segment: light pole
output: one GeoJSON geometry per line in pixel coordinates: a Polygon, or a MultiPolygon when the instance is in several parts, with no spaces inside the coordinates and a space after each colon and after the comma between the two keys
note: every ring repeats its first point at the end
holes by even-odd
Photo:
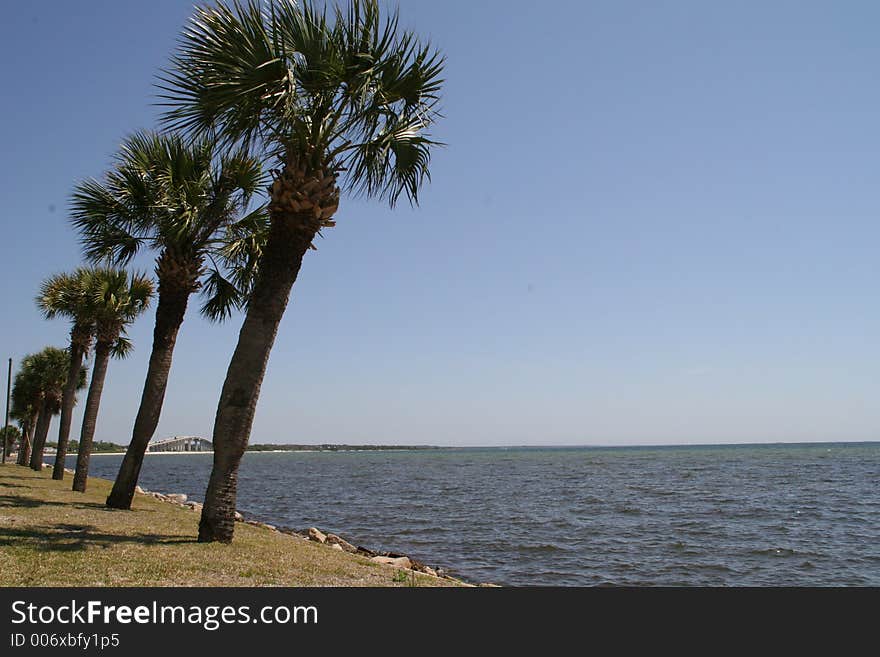
{"type": "Polygon", "coordinates": [[[9,358],[8,365],[8,369],[7,388],[4,433],[2,441],[2,465],[6,463],[7,452],[6,447],[8,439],[9,429],[9,408],[10,402],[11,382],[12,362],[12,358],[9,358]]]}

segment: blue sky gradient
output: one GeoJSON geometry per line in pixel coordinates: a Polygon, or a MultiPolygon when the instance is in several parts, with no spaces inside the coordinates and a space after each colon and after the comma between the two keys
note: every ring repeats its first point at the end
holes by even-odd
{"type": "MultiPolygon", "coordinates": [[[[435,444],[624,444],[869,440],[880,439],[880,308],[877,291],[880,274],[880,77],[879,4],[872,2],[580,2],[532,3],[401,0],[401,23],[430,38],[447,56],[444,117],[435,134],[449,146],[436,152],[421,207],[390,210],[380,203],[346,198],[318,251],[308,254],[270,359],[251,442],[435,444]]],[[[157,125],[153,83],[192,7],[180,0],[82,2],[8,3],[0,30],[5,95],[0,126],[3,230],[1,356],[15,358],[67,339],[66,323],[42,321],[33,300],[41,279],[80,264],[80,250],[66,212],[74,183],[102,173],[126,133],[157,125]]],[[[181,330],[158,436],[210,433],[217,400],[242,317],[217,326],[200,319],[194,302],[181,330]]],[[[95,439],[128,443],[149,356],[152,312],[130,330],[137,350],[128,361],[111,363],[95,439]]]]}

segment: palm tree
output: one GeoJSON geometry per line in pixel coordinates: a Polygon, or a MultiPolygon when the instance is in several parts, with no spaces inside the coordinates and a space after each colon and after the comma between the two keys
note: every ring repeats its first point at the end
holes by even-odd
{"type": "Polygon", "coordinates": [[[336,8],[331,17],[308,0],[300,4],[284,0],[252,1],[198,8],[181,37],[180,46],[161,83],[165,125],[194,137],[214,134],[224,145],[245,147],[277,165],[270,190],[270,226],[246,315],[221,393],[213,432],[214,460],[199,529],[199,541],[232,541],[238,466],[248,442],[267,361],[304,256],[323,229],[334,226],[341,188],[386,200],[393,206],[402,194],[416,204],[421,183],[428,179],[432,141],[426,132],[435,119],[441,84],[442,59],[430,45],[422,44],[412,32],[398,32],[397,14],[381,20],[377,0],[350,0],[346,9],[336,8]]]}
{"type": "Polygon", "coordinates": [[[72,489],[85,493],[87,482],[89,463],[101,397],[109,359],[111,355],[122,358],[129,354],[131,344],[124,336],[126,327],[145,311],[153,294],[153,282],[145,276],[134,273],[129,276],[125,270],[102,268],[93,270],[87,288],[93,296],[90,303],[94,313],[96,343],[93,369],[85,406],[72,489]]]}
{"type": "Polygon", "coordinates": [[[240,149],[218,155],[213,143],[205,138],[188,143],[178,136],[137,133],[125,141],[112,169],[102,181],[90,180],[79,185],[74,193],[72,215],[88,258],[93,261],[109,260],[120,266],[129,262],[143,247],[157,251],[158,298],[151,355],[132,437],[106,505],[124,509],[130,508],[146,449],[157,427],[165,395],[176,339],[191,295],[200,289],[205,299],[200,311],[210,319],[221,321],[242,304],[267,223],[263,207],[247,212],[254,193],[266,184],[259,162],[240,149]]]}
{"type": "Polygon", "coordinates": [[[0,428],[0,435],[5,443],[4,448],[7,455],[11,453],[14,445],[21,439],[21,430],[12,424],[7,427],[0,428]]]}
{"type": "Polygon", "coordinates": [[[29,355],[24,357],[16,374],[12,390],[12,404],[11,415],[20,425],[22,433],[17,460],[18,465],[27,466],[29,462],[37,418],[42,410],[43,398],[38,376],[34,366],[34,355],[29,355]]]}
{"type": "Polygon", "coordinates": [[[63,390],[60,409],[60,423],[55,462],[53,470],[53,479],[62,480],[64,476],[64,469],[73,410],[76,400],[75,396],[79,370],[90,349],[95,329],[94,310],[89,285],[94,279],[93,271],[80,267],[71,274],[61,274],[50,277],[42,284],[37,303],[46,318],[51,319],[57,316],[66,317],[72,321],[69,350],[70,361],[66,384],[63,390]]]}
{"type": "Polygon", "coordinates": [[[53,347],[48,347],[26,359],[22,366],[32,370],[38,397],[35,405],[39,408],[33,438],[32,449],[30,456],[30,467],[38,471],[42,470],[44,449],[52,416],[60,412],[63,393],[70,368],[70,355],[67,350],[53,347]]]}

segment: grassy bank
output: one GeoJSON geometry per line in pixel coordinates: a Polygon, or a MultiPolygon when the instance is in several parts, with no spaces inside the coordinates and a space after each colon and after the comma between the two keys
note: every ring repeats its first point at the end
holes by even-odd
{"type": "Polygon", "coordinates": [[[238,522],[233,545],[196,543],[199,513],[144,495],[136,495],[131,511],[112,510],[103,505],[112,482],[90,477],[87,494],[71,492],[70,474],[63,482],[53,481],[49,468],[39,473],[24,467],[8,464],[0,467],[0,586],[434,586],[455,585],[451,581],[404,571],[303,539],[238,522]]]}

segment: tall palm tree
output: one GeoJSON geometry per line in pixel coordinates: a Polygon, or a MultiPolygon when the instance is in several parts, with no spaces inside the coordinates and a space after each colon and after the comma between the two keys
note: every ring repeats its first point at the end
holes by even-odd
{"type": "Polygon", "coordinates": [[[91,292],[88,287],[94,279],[93,271],[85,268],[79,268],[71,274],[60,274],[52,276],[43,282],[37,302],[45,317],[50,319],[60,316],[71,319],[70,342],[69,347],[70,361],[68,374],[62,396],[60,410],[60,423],[55,462],[53,470],[53,479],[62,480],[64,476],[65,464],[71,423],[79,371],[90,349],[95,329],[95,318],[91,292]]]}
{"type": "Polygon", "coordinates": [[[32,368],[39,392],[39,410],[33,436],[32,450],[30,456],[30,467],[38,471],[42,470],[44,450],[52,416],[60,412],[63,393],[70,368],[70,355],[67,350],[53,347],[47,347],[33,356],[26,366],[32,368]]]}
{"type": "Polygon", "coordinates": [[[72,214],[88,259],[95,261],[109,260],[120,266],[126,264],[144,247],[157,252],[158,299],[151,356],[131,439],[106,505],[116,508],[130,508],[146,449],[158,425],[167,385],[176,339],[191,295],[200,290],[205,299],[200,311],[211,320],[222,320],[242,304],[267,221],[263,207],[249,210],[253,194],[266,184],[259,162],[240,149],[218,154],[212,140],[198,139],[190,143],[177,136],[139,133],[126,139],[112,169],[102,181],[90,180],[78,185],[73,197],[72,214]]]}
{"type": "Polygon", "coordinates": [[[246,314],[218,403],[213,433],[214,461],[199,528],[199,541],[232,541],[238,466],[247,445],[267,361],[304,256],[323,229],[334,226],[341,188],[390,201],[392,207],[402,194],[416,204],[421,183],[428,179],[432,142],[427,131],[436,118],[443,63],[438,53],[410,32],[399,32],[397,14],[382,20],[376,0],[350,0],[346,8],[336,8],[330,16],[311,1],[253,0],[198,8],[181,37],[179,48],[161,83],[165,125],[193,136],[214,135],[228,146],[243,145],[276,165],[270,190],[270,228],[246,314]]]}
{"type": "Polygon", "coordinates": [[[93,369],[83,416],[82,428],[78,448],[76,467],[72,487],[74,491],[86,492],[89,463],[101,397],[110,355],[122,358],[127,355],[132,346],[124,336],[126,327],[145,311],[153,294],[153,282],[145,276],[133,273],[129,276],[125,270],[100,268],[92,271],[91,281],[86,285],[93,297],[90,303],[94,313],[96,343],[93,369]]]}

